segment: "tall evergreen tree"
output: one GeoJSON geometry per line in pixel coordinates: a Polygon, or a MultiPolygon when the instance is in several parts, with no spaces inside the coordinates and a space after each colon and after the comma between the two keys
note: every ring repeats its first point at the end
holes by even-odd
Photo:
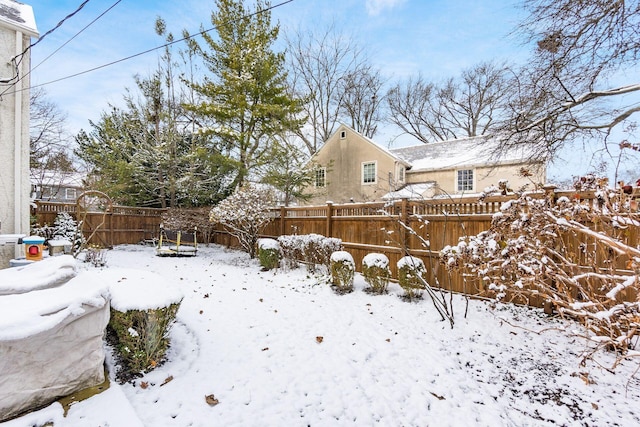
{"type": "Polygon", "coordinates": [[[230,156],[238,162],[238,171],[234,183],[241,186],[257,168],[269,160],[272,144],[286,134],[298,129],[302,124],[300,103],[289,95],[286,89],[286,73],[284,67],[284,55],[273,51],[272,46],[278,36],[279,25],[272,26],[269,3],[258,0],[254,11],[246,9],[242,0],[216,0],[217,11],[212,13],[211,22],[217,30],[217,38],[204,32],[203,37],[206,45],[196,44],[196,51],[202,58],[211,75],[198,83],[190,83],[192,88],[201,96],[202,102],[184,105],[187,109],[197,113],[209,125],[203,127],[202,133],[214,137],[230,156]]]}
{"type": "MultiPolygon", "coordinates": [[[[238,164],[220,150],[213,139],[196,131],[194,118],[185,113],[182,104],[186,101],[195,99],[189,91],[182,91],[172,53],[168,46],[159,60],[157,70],[146,78],[135,76],[136,91],[127,90],[124,108],[113,108],[102,115],[98,123],[90,123],[94,130],[89,133],[83,132],[77,137],[78,145],[77,155],[86,162],[95,178],[92,187],[108,194],[119,203],[131,205],[159,207],[189,207],[213,204],[225,198],[233,190],[238,164]]],[[[174,41],[172,34],[167,32],[165,22],[159,17],[156,22],[156,32],[170,42],[174,41]]],[[[186,67],[190,65],[192,45],[182,58],[186,67]]]]}

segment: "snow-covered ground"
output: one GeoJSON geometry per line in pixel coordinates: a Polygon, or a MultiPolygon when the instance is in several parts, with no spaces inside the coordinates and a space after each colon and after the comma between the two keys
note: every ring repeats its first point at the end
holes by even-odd
{"type": "Polygon", "coordinates": [[[640,426],[640,376],[634,376],[638,361],[626,361],[613,372],[605,369],[613,364],[614,354],[598,354],[597,362],[579,366],[583,352],[589,348],[584,340],[567,332],[578,326],[547,318],[537,310],[470,301],[466,319],[464,298],[454,296],[455,328],[440,319],[429,299],[411,303],[400,300],[401,288],[391,283],[389,295],[377,296],[363,292],[364,280],[358,275],[353,294],[337,295],[321,278],[308,274],[304,267],[290,271],[264,272],[246,254],[217,246],[201,247],[196,258],[159,258],[151,247],[131,246],[118,247],[107,254],[107,268],[133,268],[155,272],[179,286],[185,296],[171,334],[172,343],[166,363],[131,384],[113,385],[109,390],[72,406],[65,418],[60,403],[12,421],[0,423],[1,427],[30,426],[52,421],[54,427],[143,426],[507,426],[640,426]]]}

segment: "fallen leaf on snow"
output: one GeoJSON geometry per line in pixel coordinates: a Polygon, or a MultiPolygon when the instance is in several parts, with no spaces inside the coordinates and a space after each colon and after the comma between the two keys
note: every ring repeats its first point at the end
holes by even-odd
{"type": "Polygon", "coordinates": [[[142,389],[147,389],[149,385],[148,382],[142,381],[143,382],[139,382],[141,383],[139,384],[142,389]]]}
{"type": "Polygon", "coordinates": [[[167,377],[160,386],[163,386],[174,379],[175,378],[171,375],[167,377]]]}
{"type": "Polygon", "coordinates": [[[219,404],[219,400],[215,398],[216,397],[212,394],[208,395],[206,395],[205,398],[206,403],[210,405],[210,406],[214,406],[218,404],[219,404]]]}
{"type": "Polygon", "coordinates": [[[436,393],[430,392],[430,394],[431,394],[435,397],[440,400],[445,400],[445,397],[443,396],[437,395],[436,393]]]}
{"type": "Polygon", "coordinates": [[[316,339],[317,343],[322,343],[323,341],[323,337],[321,336],[317,336],[316,339]]]}

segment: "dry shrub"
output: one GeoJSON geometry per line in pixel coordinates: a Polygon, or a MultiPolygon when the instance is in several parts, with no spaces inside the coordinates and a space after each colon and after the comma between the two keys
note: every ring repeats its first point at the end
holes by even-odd
{"type": "Polygon", "coordinates": [[[342,240],[335,238],[329,238],[316,234],[310,234],[306,235],[287,235],[278,237],[278,242],[280,245],[283,257],[286,261],[287,266],[294,268],[300,261],[306,264],[308,271],[314,273],[318,267],[324,267],[328,273],[330,270],[330,258],[332,253],[342,249],[342,240]]]}
{"type": "Polygon", "coordinates": [[[352,292],[354,288],[355,264],[352,255],[345,251],[336,251],[330,255],[330,272],[331,270],[332,283],[338,293],[344,294],[352,292]]]}
{"type": "Polygon", "coordinates": [[[386,293],[391,274],[389,267],[389,260],[386,255],[378,253],[370,253],[365,256],[362,261],[362,274],[365,281],[369,286],[366,290],[367,292],[375,294],[382,294],[386,293]]]}
{"type": "Polygon", "coordinates": [[[423,261],[418,258],[410,256],[405,256],[399,260],[397,265],[398,271],[398,282],[405,292],[404,297],[409,301],[422,296],[422,290],[426,289],[424,276],[426,273],[426,269],[423,261]]]}
{"type": "Polygon", "coordinates": [[[589,339],[599,347],[614,349],[624,355],[633,345],[633,338],[640,325],[640,306],[638,299],[640,264],[640,250],[624,241],[636,243],[640,228],[640,219],[628,195],[621,191],[606,188],[606,180],[592,177],[582,178],[577,183],[582,190],[586,183],[592,183],[595,189],[593,204],[582,200],[577,192],[574,197],[555,198],[552,193],[545,199],[536,199],[523,195],[502,205],[500,212],[493,216],[491,229],[474,236],[465,236],[456,246],[443,248],[440,260],[450,271],[457,271],[476,281],[479,293],[501,300],[541,306],[546,304],[548,310],[580,321],[586,328],[589,339]]]}
{"type": "Polygon", "coordinates": [[[191,233],[197,230],[199,240],[206,242],[210,242],[217,226],[209,221],[209,217],[210,207],[201,207],[199,208],[168,208],[162,215],[163,227],[168,230],[178,230],[191,233]]]}

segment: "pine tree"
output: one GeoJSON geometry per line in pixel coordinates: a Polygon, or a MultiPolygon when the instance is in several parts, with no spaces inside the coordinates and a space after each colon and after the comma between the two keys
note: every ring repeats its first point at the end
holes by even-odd
{"type": "Polygon", "coordinates": [[[216,0],[217,11],[212,13],[211,21],[217,31],[217,39],[204,32],[205,47],[195,43],[197,52],[202,58],[212,76],[199,83],[191,83],[191,87],[202,96],[203,102],[186,105],[187,109],[209,120],[211,125],[203,129],[203,133],[211,135],[237,160],[239,169],[234,184],[242,185],[256,168],[269,161],[270,147],[275,140],[299,128],[302,123],[300,116],[301,107],[299,101],[289,96],[286,86],[286,73],[284,69],[284,55],[273,51],[272,46],[278,36],[279,25],[272,26],[269,4],[258,0],[255,12],[245,9],[242,0],[216,0]]]}
{"type": "Polygon", "coordinates": [[[53,240],[67,240],[71,243],[73,256],[75,257],[83,250],[86,240],[82,232],[82,224],[78,224],[68,212],[59,212],[56,217],[53,225],[54,231],[53,236],[53,240]]]}

